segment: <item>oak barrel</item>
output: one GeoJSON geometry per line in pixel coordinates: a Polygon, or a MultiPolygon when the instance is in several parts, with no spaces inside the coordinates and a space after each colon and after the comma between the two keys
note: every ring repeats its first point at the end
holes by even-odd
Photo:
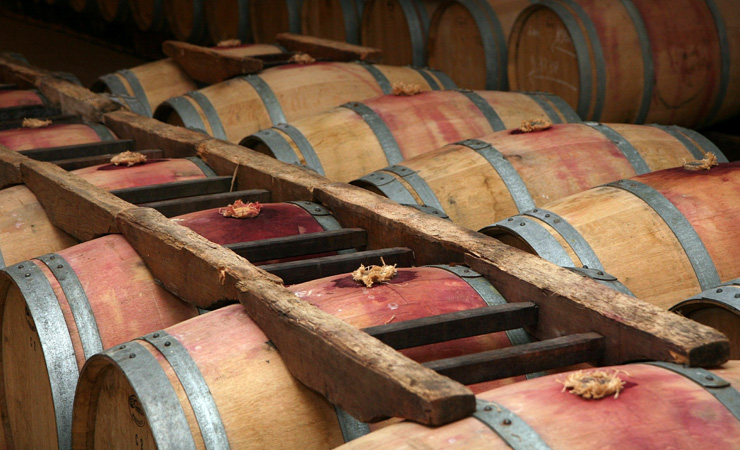
{"type": "Polygon", "coordinates": [[[351,43],[352,44],[360,44],[360,28],[365,0],[303,0],[303,5],[301,11],[301,30],[302,34],[351,43]]]}
{"type": "Polygon", "coordinates": [[[19,128],[0,131],[0,144],[12,150],[17,151],[74,145],[116,140],[115,134],[102,124],[92,123],[82,124],[60,124],[39,128],[19,128]]]}
{"type": "Polygon", "coordinates": [[[674,124],[692,128],[732,117],[740,112],[740,85],[731,81],[740,78],[740,16],[737,12],[737,3],[731,0],[597,1],[546,0],[532,5],[519,16],[512,30],[509,45],[509,81],[512,89],[549,91],[561,96],[586,120],[626,123],[651,123],[674,124]]]}
{"type": "Polygon", "coordinates": [[[389,426],[340,447],[344,450],[353,449],[423,448],[428,449],[552,449],[591,450],[595,448],[634,449],[732,449],[740,447],[740,425],[737,408],[732,399],[737,398],[740,385],[740,363],[732,360],[721,367],[708,370],[697,368],[687,369],[675,364],[660,366],[649,363],[606,367],[597,370],[617,374],[625,384],[617,398],[613,395],[596,400],[588,400],[564,391],[563,382],[568,374],[553,375],[491,390],[477,396],[477,411],[470,417],[441,427],[433,428],[408,422],[389,426]]]}
{"type": "MultiPolygon", "coordinates": [[[[129,69],[123,69],[113,73],[100,76],[91,89],[96,92],[107,92],[113,95],[113,99],[127,106],[131,111],[151,118],[155,109],[163,102],[198,88],[198,83],[190,77],[171,58],[166,58],[129,69]]],[[[230,47],[216,47],[212,49],[234,56],[244,56],[274,54],[283,52],[280,48],[274,45],[264,44],[250,44],[230,47]]]]}
{"type": "Polygon", "coordinates": [[[129,17],[130,11],[129,4],[129,0],[97,0],[98,10],[99,14],[106,22],[124,23],[129,17]]]}
{"type": "Polygon", "coordinates": [[[215,44],[226,40],[237,39],[244,43],[252,41],[251,23],[249,13],[249,0],[220,0],[218,1],[206,1],[203,6],[203,11],[209,35],[211,39],[215,44]]]}
{"type": "MultiPolygon", "coordinates": [[[[74,449],[116,443],[116,448],[132,448],[142,441],[145,447],[210,448],[217,442],[229,444],[231,448],[332,448],[342,443],[342,433],[335,409],[322,397],[307,389],[293,378],[283,364],[278,352],[248,316],[241,305],[231,305],[109,350],[90,359],[81,373],[73,420],[74,449]],[[192,396],[198,392],[210,393],[198,402],[192,396]],[[161,357],[158,349],[168,348],[166,359],[161,357]],[[180,384],[187,377],[195,382],[180,384]]],[[[387,284],[366,288],[346,274],[292,286],[295,295],[358,327],[380,325],[390,320],[400,320],[485,306],[486,302],[472,286],[475,282],[441,268],[422,267],[399,270],[398,276],[387,284]]],[[[470,349],[510,345],[503,332],[455,344],[470,349]]],[[[440,348],[419,348],[412,352],[414,358],[429,359],[459,352],[454,344],[445,344],[440,348]]],[[[495,290],[486,282],[478,288],[487,294],[496,295],[495,290]]],[[[349,423],[362,429],[363,425],[350,418],[349,423]]]]}
{"type": "Polygon", "coordinates": [[[177,40],[190,42],[198,44],[205,42],[207,39],[207,28],[203,10],[203,0],[163,0],[164,11],[170,32],[174,35],[177,40]]]}
{"type": "Polygon", "coordinates": [[[154,117],[163,121],[203,131],[212,136],[237,143],[246,136],[279,123],[286,123],[320,112],[349,101],[358,101],[389,93],[395,83],[417,84],[427,90],[451,87],[443,74],[431,70],[358,63],[320,62],[308,65],[292,64],[271,68],[263,71],[258,75],[239,77],[164,102],[155,112],[154,117]]]}
{"type": "Polygon", "coordinates": [[[460,225],[476,230],[488,224],[605,183],[653,171],[680,166],[687,160],[702,159],[705,152],[713,152],[720,161],[727,162],[726,158],[711,142],[692,130],[676,127],[588,123],[557,124],[545,130],[524,133],[518,129],[497,132],[451,144],[365,176],[352,182],[401,203],[433,206],[460,225]]]}
{"type": "Polygon", "coordinates": [[[524,120],[545,117],[556,123],[579,120],[570,107],[556,97],[544,94],[491,91],[437,91],[408,96],[389,95],[368,100],[362,103],[351,102],[323,113],[261,131],[243,140],[241,144],[286,162],[302,164],[335,181],[350,181],[370,172],[438,148],[452,142],[518,126],[524,120]]]}
{"type": "Polygon", "coordinates": [[[137,27],[142,31],[164,31],[167,25],[166,19],[164,13],[163,0],[128,0],[129,8],[131,12],[131,16],[137,27]]]}
{"type": "Polygon", "coordinates": [[[275,42],[277,34],[284,32],[297,33],[301,33],[301,8],[304,0],[250,0],[249,3],[251,26],[254,42],[261,43],[270,43],[275,42]]]}
{"type": "Polygon", "coordinates": [[[451,2],[446,2],[435,11],[430,23],[426,48],[429,65],[444,71],[461,87],[472,89],[504,90],[508,88],[507,75],[507,41],[515,19],[531,2],[527,0],[458,0],[451,2]]]}
{"type": "Polygon", "coordinates": [[[667,309],[683,299],[737,277],[740,272],[740,229],[737,225],[740,221],[740,162],[731,162],[701,171],[688,171],[682,167],[664,170],[606,184],[556,201],[498,222],[480,231],[524,250],[537,254],[561,266],[595,269],[619,280],[638,298],[667,309]]]}
{"type": "Polygon", "coordinates": [[[38,90],[0,90],[0,107],[2,109],[21,106],[43,106],[49,104],[48,100],[38,90]]]}
{"type": "MultiPolygon", "coordinates": [[[[40,255],[60,250],[76,244],[76,240],[52,224],[48,218],[44,209],[30,189],[24,185],[19,185],[0,190],[0,235],[0,268],[40,255]]],[[[130,167],[107,164],[79,169],[72,172],[94,185],[107,190],[118,189],[202,178],[206,176],[200,166],[187,159],[174,159],[172,160],[154,160],[130,167]]]]}

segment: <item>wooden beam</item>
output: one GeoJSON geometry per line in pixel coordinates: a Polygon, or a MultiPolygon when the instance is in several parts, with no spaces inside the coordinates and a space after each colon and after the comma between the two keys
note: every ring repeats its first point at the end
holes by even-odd
{"type": "Polygon", "coordinates": [[[260,72],[264,66],[261,60],[246,56],[235,56],[205,47],[178,41],[169,40],[162,44],[163,52],[170,57],[193,79],[209,84],[215,84],[236,76],[260,72]]]}
{"type": "Polygon", "coordinates": [[[118,232],[115,220],[117,214],[134,206],[95,186],[77,176],[66,171],[51,163],[27,159],[21,163],[22,180],[36,196],[53,224],[81,241],[86,241],[107,234],[118,232]]]}
{"type": "Polygon", "coordinates": [[[382,54],[381,50],[375,48],[360,46],[338,41],[311,36],[288,33],[281,33],[276,36],[277,42],[289,51],[306,53],[317,59],[328,59],[336,61],[355,61],[359,60],[374,63],[381,62],[382,54]]]}
{"type": "Polygon", "coordinates": [[[22,183],[21,164],[24,160],[28,160],[28,158],[13,150],[11,150],[0,144],[0,188],[4,188],[13,185],[22,183]]]}
{"type": "Polygon", "coordinates": [[[152,185],[130,187],[112,190],[111,193],[122,199],[135,204],[168,200],[192,196],[228,192],[232,182],[232,178],[228,176],[216,176],[203,178],[163,183],[152,185]]]}
{"type": "Polygon", "coordinates": [[[110,99],[102,95],[91,92],[90,90],[64,79],[51,75],[40,77],[36,85],[39,90],[55,105],[59,106],[64,114],[80,115],[85,121],[94,122],[102,122],[104,113],[119,110],[122,106],[110,99]]]}
{"type": "Polygon", "coordinates": [[[283,287],[279,279],[255,267],[234,253],[170,221],[151,209],[137,208],[121,212],[117,219],[119,227],[129,242],[141,256],[155,277],[169,290],[189,302],[206,308],[237,300],[243,304],[251,316],[277,348],[292,374],[305,384],[360,420],[369,421],[392,416],[402,417],[428,424],[442,424],[465,417],[475,409],[474,397],[469,389],[423,367],[357,329],[305,302],[283,287]]]}
{"type": "Polygon", "coordinates": [[[132,149],[135,143],[130,140],[112,140],[110,141],[102,141],[65,146],[38,148],[18,151],[22,154],[36,160],[43,161],[50,161],[77,158],[85,156],[89,156],[109,154],[117,154],[132,149]]]}
{"type": "Polygon", "coordinates": [[[342,228],[342,229],[289,236],[225,245],[231,250],[252,262],[280,259],[298,256],[325,253],[340,250],[365,247],[367,243],[367,234],[364,229],[352,228],[342,228]]]}

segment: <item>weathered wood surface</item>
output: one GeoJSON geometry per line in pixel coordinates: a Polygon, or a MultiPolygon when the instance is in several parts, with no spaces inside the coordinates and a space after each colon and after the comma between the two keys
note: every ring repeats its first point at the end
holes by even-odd
{"type": "Polygon", "coordinates": [[[716,365],[728,360],[729,342],[721,333],[620,293],[548,262],[443,220],[408,208],[401,208],[368,192],[338,183],[321,187],[315,192],[316,198],[327,205],[344,227],[359,227],[368,230],[370,248],[382,241],[384,246],[403,245],[414,249],[418,265],[464,260],[473,269],[486,276],[508,301],[532,301],[540,307],[540,318],[537,326],[530,330],[541,340],[587,331],[597,332],[607,339],[604,364],[638,360],[661,360],[685,362],[694,365],[716,365]]]}
{"type": "Polygon", "coordinates": [[[288,33],[279,33],[276,38],[278,43],[290,51],[307,53],[315,58],[328,59],[336,61],[352,61],[359,60],[374,63],[379,63],[382,58],[382,51],[376,48],[361,46],[333,40],[311,36],[288,33]]]}
{"type": "Polygon", "coordinates": [[[85,241],[107,234],[117,232],[115,216],[120,212],[133,207],[130,203],[124,201],[51,163],[30,160],[26,160],[21,165],[21,170],[23,181],[34,193],[44,208],[48,216],[54,225],[80,240],[85,241]]]}
{"type": "Polygon", "coordinates": [[[246,56],[236,56],[213,50],[205,47],[183,42],[169,40],[162,44],[163,52],[170,57],[193,79],[210,84],[215,84],[235,76],[256,73],[263,69],[263,64],[261,60],[246,56]]]}
{"type": "Polygon", "coordinates": [[[140,254],[153,274],[169,290],[189,302],[205,308],[237,300],[244,305],[253,319],[277,347],[294,376],[360,420],[368,421],[388,416],[405,417],[422,423],[441,424],[467,416],[474,410],[474,397],[468,389],[420,366],[362,332],[300,300],[282,286],[281,280],[255,267],[234,253],[172,222],[150,209],[138,208],[122,212],[117,219],[118,225],[129,242],[140,254]]]}
{"type": "Polygon", "coordinates": [[[0,188],[4,188],[22,182],[22,177],[20,169],[21,163],[28,158],[15,151],[11,150],[4,146],[0,145],[0,188]]]}
{"type": "Polygon", "coordinates": [[[96,122],[101,122],[105,113],[115,111],[121,109],[121,105],[106,97],[93,93],[86,88],[78,85],[66,80],[52,76],[46,76],[38,79],[37,88],[54,104],[60,106],[64,113],[69,114],[75,114],[80,116],[87,121],[96,122]]]}

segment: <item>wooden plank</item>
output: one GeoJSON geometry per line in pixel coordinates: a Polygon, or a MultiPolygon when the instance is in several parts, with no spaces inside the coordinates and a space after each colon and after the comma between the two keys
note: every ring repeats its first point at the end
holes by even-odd
{"type": "Polygon", "coordinates": [[[464,384],[472,384],[504,378],[528,374],[586,362],[599,362],[604,350],[604,338],[596,333],[583,333],[500,349],[425,363],[425,366],[464,384]]]}
{"type": "Polygon", "coordinates": [[[365,230],[356,228],[343,228],[343,229],[260,240],[226,245],[231,250],[252,262],[264,261],[274,259],[280,259],[298,256],[324,253],[353,248],[364,248],[367,243],[367,234],[365,230]]]}
{"type": "Polygon", "coordinates": [[[0,188],[4,188],[13,185],[22,183],[21,164],[24,160],[28,160],[28,158],[13,150],[11,150],[0,144],[0,188]]]}
{"type": "Polygon", "coordinates": [[[135,208],[120,213],[117,219],[119,228],[141,256],[155,277],[169,290],[189,302],[205,308],[213,307],[238,299],[277,348],[290,371],[296,378],[360,420],[369,421],[392,416],[402,417],[428,424],[442,424],[465,417],[475,409],[474,397],[469,389],[419,365],[359,330],[301,300],[282,286],[278,278],[259,269],[224,247],[214,244],[190,230],[175,224],[149,208],[135,208]]]}
{"type": "Polygon", "coordinates": [[[227,192],[174,199],[148,203],[143,203],[138,206],[151,208],[156,210],[168,218],[203,210],[222,207],[229,204],[233,203],[237,200],[241,200],[245,202],[270,202],[270,192],[262,189],[253,189],[243,191],[227,192]]]}
{"type": "Polygon", "coordinates": [[[122,106],[110,99],[102,95],[96,94],[85,88],[69,81],[58,77],[53,74],[39,78],[36,86],[54,105],[58,105],[61,110],[66,114],[71,114],[81,116],[85,121],[94,122],[102,122],[105,113],[120,110],[122,106]]]}
{"type": "Polygon", "coordinates": [[[239,57],[216,51],[209,48],[178,41],[169,40],[162,44],[163,52],[170,57],[193,79],[209,84],[215,84],[236,76],[260,72],[264,66],[261,60],[247,56],[239,57]]]}
{"type": "Polygon", "coordinates": [[[513,329],[536,324],[538,317],[537,305],[531,303],[506,304],[461,311],[365,328],[365,332],[396,349],[402,349],[442,342],[467,337],[513,329]]]}
{"type": "Polygon", "coordinates": [[[381,257],[389,265],[397,264],[402,267],[409,267],[414,265],[413,252],[407,248],[390,248],[386,249],[373,250],[295,261],[265,265],[261,266],[262,269],[282,278],[285,284],[296,284],[320,278],[351,272],[359,268],[362,263],[366,266],[373,265],[382,265],[381,257]]]}
{"type": "Polygon", "coordinates": [[[137,204],[167,200],[192,196],[227,192],[230,190],[232,179],[229,175],[212,177],[156,184],[156,185],[141,186],[112,190],[111,193],[124,200],[131,203],[137,204]]]}
{"type": "Polygon", "coordinates": [[[276,36],[277,42],[289,51],[306,53],[317,59],[328,59],[336,61],[355,61],[359,60],[376,63],[380,62],[382,57],[381,50],[374,48],[360,46],[338,41],[311,36],[288,33],[281,33],[276,36]]]}
{"type": "Polygon", "coordinates": [[[83,144],[78,144],[67,146],[63,146],[22,150],[18,152],[38,161],[51,161],[78,158],[82,157],[109,154],[113,153],[117,154],[134,148],[134,142],[130,140],[116,140],[112,141],[102,141],[83,144]]]}
{"type": "MultiPolygon", "coordinates": [[[[75,158],[49,161],[68,171],[98,165],[109,164],[112,158],[119,153],[112,153],[93,156],[75,158]]],[[[140,150],[137,152],[144,155],[149,159],[156,159],[163,158],[164,152],[160,149],[149,149],[147,150],[140,150]]]]}
{"type": "Polygon", "coordinates": [[[638,360],[656,360],[684,362],[693,365],[719,365],[729,358],[729,343],[724,335],[712,329],[608,288],[537,257],[505,245],[499,241],[441,219],[399,206],[388,200],[359,188],[337,183],[319,187],[314,192],[316,200],[326,205],[343,226],[365,228],[368,232],[370,248],[376,246],[381,239],[384,245],[402,245],[413,248],[419,265],[456,261],[464,256],[464,262],[487,277],[509,302],[532,301],[541,308],[538,326],[528,329],[541,340],[593,330],[608,339],[603,363],[616,364],[638,360]]]}
{"type": "Polygon", "coordinates": [[[134,206],[66,171],[51,163],[27,159],[21,163],[22,180],[36,196],[53,224],[79,240],[86,241],[107,234],[118,232],[115,220],[117,214],[134,206]]]}

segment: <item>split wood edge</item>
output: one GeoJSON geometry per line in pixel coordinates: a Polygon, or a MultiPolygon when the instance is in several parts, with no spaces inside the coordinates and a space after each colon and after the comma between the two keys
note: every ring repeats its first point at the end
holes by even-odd
{"type": "Polygon", "coordinates": [[[184,42],[169,40],[162,44],[163,52],[170,57],[193,79],[209,84],[215,84],[236,76],[256,73],[262,70],[263,62],[259,59],[247,56],[235,56],[223,53],[213,49],[184,42]]]}
{"type": "Polygon", "coordinates": [[[354,61],[358,60],[373,63],[379,63],[382,58],[382,53],[380,49],[351,44],[344,42],[304,35],[289,33],[279,33],[276,37],[277,42],[289,51],[300,52],[306,53],[315,58],[328,59],[336,61],[354,61]]]}

